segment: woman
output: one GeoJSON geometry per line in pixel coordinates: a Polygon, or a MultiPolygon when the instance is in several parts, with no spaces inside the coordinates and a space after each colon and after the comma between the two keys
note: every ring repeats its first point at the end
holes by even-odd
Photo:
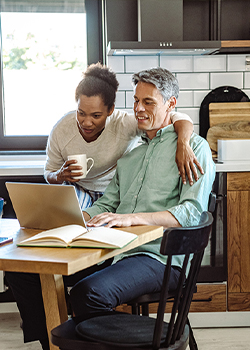
{"type": "MultiPolygon", "coordinates": [[[[89,66],[76,89],[75,98],[78,106],[77,111],[70,112],[60,119],[54,127],[49,137],[47,147],[47,158],[44,175],[47,182],[54,184],[75,184],[80,204],[82,209],[86,208],[92,205],[94,201],[100,197],[113,177],[118,159],[135,147],[138,143],[141,133],[137,127],[137,122],[134,116],[121,111],[115,110],[115,103],[116,93],[119,84],[114,73],[108,68],[98,63],[89,66]],[[77,180],[73,177],[82,175],[81,167],[74,165],[75,160],[67,160],[68,155],[83,154],[94,159],[94,165],[85,179],[77,180]],[[80,172],[72,174],[72,170],[77,170],[80,172]]],[[[179,136],[177,153],[176,154],[178,167],[184,183],[186,179],[185,168],[190,182],[192,181],[191,169],[196,180],[198,175],[194,163],[202,173],[202,169],[189,146],[189,139],[193,129],[192,121],[186,114],[178,113],[173,113],[171,117],[173,122],[179,121],[175,124],[175,129],[179,136]]]]}

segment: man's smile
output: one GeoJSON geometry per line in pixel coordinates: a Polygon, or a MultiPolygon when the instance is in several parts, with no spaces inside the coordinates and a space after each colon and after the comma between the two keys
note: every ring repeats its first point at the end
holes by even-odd
{"type": "Polygon", "coordinates": [[[144,116],[142,117],[137,117],[137,119],[141,120],[145,119],[149,119],[149,118],[144,116]]]}

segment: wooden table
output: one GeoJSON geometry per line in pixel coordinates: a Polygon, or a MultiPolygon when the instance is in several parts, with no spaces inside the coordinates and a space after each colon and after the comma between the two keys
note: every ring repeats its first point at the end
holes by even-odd
{"type": "MultiPolygon", "coordinates": [[[[153,240],[162,236],[163,232],[163,228],[158,226],[135,226],[121,229],[137,234],[138,238],[122,249],[97,249],[75,248],[51,248],[17,247],[16,243],[42,231],[41,230],[27,229],[20,229],[18,221],[14,219],[0,219],[0,236],[11,236],[15,239],[12,244],[6,244],[0,248],[0,270],[9,271],[35,273],[40,274],[41,285],[45,311],[48,334],[50,334],[51,330],[58,325],[68,319],[63,280],[62,275],[70,275],[81,270],[136,247],[153,240]]],[[[53,344],[49,344],[51,349],[58,349],[53,344]]]]}

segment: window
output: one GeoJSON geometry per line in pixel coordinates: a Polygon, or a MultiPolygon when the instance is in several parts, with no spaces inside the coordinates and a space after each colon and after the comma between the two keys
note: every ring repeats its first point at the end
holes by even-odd
{"type": "MultiPolygon", "coordinates": [[[[67,1],[59,0],[50,1],[46,0],[10,0],[6,1],[0,0],[1,12],[1,75],[2,87],[0,137],[1,145],[0,150],[44,150],[46,145],[47,137],[54,124],[67,112],[75,109],[74,91],[82,76],[82,73],[90,62],[87,47],[88,36],[87,23],[88,10],[92,20],[90,24],[93,28],[93,18],[99,35],[98,20],[98,1],[76,0],[67,1]]],[[[96,61],[100,60],[100,52],[96,50],[96,61]]],[[[93,60],[93,48],[91,54],[93,60]]],[[[101,45],[97,45],[98,50],[101,45]]]]}

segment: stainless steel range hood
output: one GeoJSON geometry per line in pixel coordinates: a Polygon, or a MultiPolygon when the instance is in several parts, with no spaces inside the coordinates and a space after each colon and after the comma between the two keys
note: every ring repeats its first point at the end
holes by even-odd
{"type": "Polygon", "coordinates": [[[114,42],[110,41],[108,45],[107,51],[109,55],[166,55],[209,55],[217,53],[219,51],[221,42],[219,41],[178,41],[168,42],[146,41],[138,42],[132,41],[114,42]]]}
{"type": "Polygon", "coordinates": [[[183,0],[137,0],[138,20],[138,41],[111,41],[108,43],[107,52],[108,55],[205,55],[214,54],[218,52],[221,46],[221,41],[183,41],[183,0]]]}

